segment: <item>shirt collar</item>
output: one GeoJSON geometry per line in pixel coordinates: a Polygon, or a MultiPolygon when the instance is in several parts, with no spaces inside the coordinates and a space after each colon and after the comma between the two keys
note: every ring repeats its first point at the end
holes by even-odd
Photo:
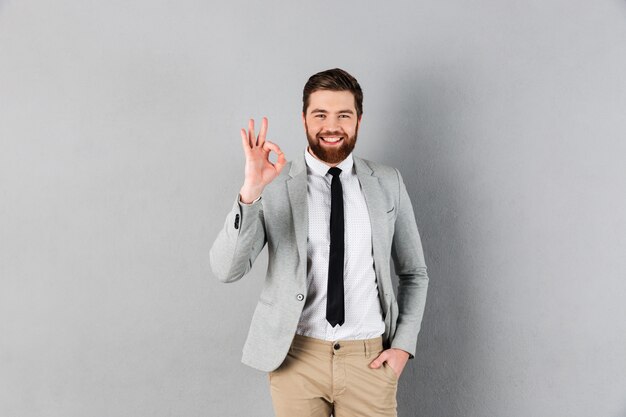
{"type": "MultiPolygon", "coordinates": [[[[319,175],[323,177],[327,175],[330,168],[328,165],[312,156],[307,147],[305,150],[305,161],[307,165],[313,173],[319,175]]],[[[339,163],[336,167],[342,169],[342,174],[351,172],[354,164],[352,153],[350,153],[344,160],[339,163]]]]}

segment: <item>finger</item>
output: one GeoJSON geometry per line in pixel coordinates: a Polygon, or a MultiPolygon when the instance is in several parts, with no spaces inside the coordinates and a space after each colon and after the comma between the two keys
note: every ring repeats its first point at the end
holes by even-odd
{"type": "Polygon", "coordinates": [[[283,169],[287,162],[284,154],[278,145],[270,141],[266,141],[264,145],[263,150],[269,153],[271,151],[277,154],[277,161],[273,164],[278,173],[283,169]]]}
{"type": "Polygon", "coordinates": [[[273,142],[271,142],[268,140],[267,139],[263,145],[263,149],[266,150],[270,150],[276,152],[277,155],[283,153],[283,151],[281,151],[279,146],[273,142]]]}
{"type": "Polygon", "coordinates": [[[286,165],[286,159],[284,155],[285,154],[281,152],[278,156],[277,162],[275,164],[276,169],[278,173],[280,173],[285,165],[286,165]]]}
{"type": "Polygon", "coordinates": [[[258,146],[263,146],[264,143],[266,139],[266,137],[268,126],[268,119],[265,117],[263,117],[260,132],[258,138],[258,146]]]}
{"type": "Polygon", "coordinates": [[[249,139],[245,129],[242,128],[240,131],[241,136],[242,140],[242,146],[246,155],[248,154],[248,153],[251,149],[249,139]]]}
{"type": "Polygon", "coordinates": [[[387,360],[387,356],[388,356],[386,351],[383,351],[375,360],[371,362],[370,367],[373,368],[378,368],[387,360]]]}
{"type": "Polygon", "coordinates": [[[248,128],[248,136],[251,147],[254,147],[256,144],[256,139],[254,131],[254,119],[251,118],[249,121],[248,128]]]}
{"type": "Polygon", "coordinates": [[[274,143],[266,140],[263,146],[263,150],[268,153],[272,151],[277,154],[279,158],[283,153],[279,146],[278,145],[274,143]]]}

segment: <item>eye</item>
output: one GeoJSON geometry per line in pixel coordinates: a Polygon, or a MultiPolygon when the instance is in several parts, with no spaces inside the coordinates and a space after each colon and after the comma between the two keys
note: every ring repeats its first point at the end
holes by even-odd
{"type": "Polygon", "coordinates": [[[320,118],[321,119],[325,118],[325,115],[323,114],[319,114],[315,115],[316,118],[320,118]]]}
{"type": "Polygon", "coordinates": [[[346,114],[343,114],[338,117],[342,118],[350,118],[350,116],[346,114]]]}

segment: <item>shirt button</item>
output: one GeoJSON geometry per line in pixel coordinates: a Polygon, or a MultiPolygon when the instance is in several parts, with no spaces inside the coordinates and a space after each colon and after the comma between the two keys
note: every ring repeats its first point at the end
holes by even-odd
{"type": "Polygon", "coordinates": [[[333,346],[335,350],[339,350],[340,349],[340,345],[339,343],[335,343],[335,345],[333,346]]]}
{"type": "Polygon", "coordinates": [[[302,294],[296,294],[298,295],[296,297],[298,301],[300,301],[304,300],[304,295],[302,294]]]}
{"type": "Polygon", "coordinates": [[[234,225],[235,229],[238,229],[239,228],[239,224],[240,216],[239,214],[236,214],[235,219],[234,225]]]}

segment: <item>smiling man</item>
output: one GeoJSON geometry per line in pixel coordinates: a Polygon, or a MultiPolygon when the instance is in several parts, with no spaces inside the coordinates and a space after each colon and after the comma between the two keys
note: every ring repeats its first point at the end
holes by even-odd
{"type": "Polygon", "coordinates": [[[422,247],[411,203],[401,176],[397,169],[353,156],[362,117],[363,93],[356,79],[342,69],[331,69],[311,76],[304,87],[302,119],[309,144],[302,155],[288,163],[278,145],[267,140],[268,120],[263,119],[259,134],[255,135],[253,119],[240,133],[246,160],[244,184],[210,252],[211,267],[218,278],[225,282],[236,281],[246,274],[266,243],[268,247],[268,268],[264,286],[254,313],[241,362],[268,373],[274,409],[278,417],[307,417],[396,416],[397,383],[408,360],[414,356],[425,304],[428,280],[422,247]],[[399,279],[397,298],[392,284],[390,263],[392,259],[399,279]],[[270,152],[278,154],[276,163],[270,161],[270,152]]]}

